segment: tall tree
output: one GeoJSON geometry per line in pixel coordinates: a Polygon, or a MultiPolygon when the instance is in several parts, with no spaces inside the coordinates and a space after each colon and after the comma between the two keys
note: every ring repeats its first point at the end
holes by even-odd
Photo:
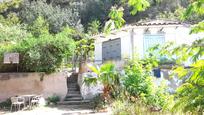
{"type": "Polygon", "coordinates": [[[46,3],[46,1],[33,1],[31,2],[27,0],[25,0],[22,5],[22,9],[20,15],[21,18],[24,23],[30,24],[34,21],[40,16],[44,18],[44,19],[48,21],[49,25],[50,32],[55,33],[59,32],[60,31],[66,26],[70,26],[79,29],[77,30],[81,30],[83,29],[81,23],[80,24],[80,19],[78,11],[74,8],[62,8],[59,6],[54,6],[51,4],[46,3]]]}

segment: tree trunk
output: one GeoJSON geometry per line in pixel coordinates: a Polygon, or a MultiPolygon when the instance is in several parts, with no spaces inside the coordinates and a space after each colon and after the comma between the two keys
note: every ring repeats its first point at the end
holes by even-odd
{"type": "Polygon", "coordinates": [[[85,61],[81,61],[79,64],[79,74],[82,74],[87,72],[87,62],[85,61]]]}

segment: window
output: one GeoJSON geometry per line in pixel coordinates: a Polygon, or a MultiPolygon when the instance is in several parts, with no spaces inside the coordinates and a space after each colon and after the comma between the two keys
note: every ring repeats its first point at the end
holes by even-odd
{"type": "Polygon", "coordinates": [[[160,33],[156,34],[144,34],[143,45],[144,50],[143,48],[144,55],[145,55],[149,48],[154,47],[154,46],[159,44],[160,45],[164,44],[165,42],[165,34],[163,33],[160,33]]]}
{"type": "Polygon", "coordinates": [[[119,38],[117,38],[115,39],[103,42],[102,45],[102,57],[103,61],[114,60],[121,60],[121,39],[119,38]]]}

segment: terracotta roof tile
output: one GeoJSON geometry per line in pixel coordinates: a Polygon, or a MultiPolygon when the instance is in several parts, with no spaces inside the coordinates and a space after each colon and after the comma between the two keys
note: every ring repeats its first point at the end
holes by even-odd
{"type": "Polygon", "coordinates": [[[141,21],[131,25],[141,26],[145,26],[158,25],[181,25],[182,23],[183,22],[169,20],[153,20],[149,21],[141,21]]]}

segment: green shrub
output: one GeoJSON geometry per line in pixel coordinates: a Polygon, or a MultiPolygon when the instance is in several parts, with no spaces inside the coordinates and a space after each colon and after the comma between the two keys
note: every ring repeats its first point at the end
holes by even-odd
{"type": "Polygon", "coordinates": [[[116,67],[113,63],[109,62],[104,64],[100,67],[100,68],[95,65],[88,65],[89,69],[96,73],[98,77],[96,77],[86,78],[84,82],[88,85],[92,84],[96,84],[98,82],[102,83],[104,87],[103,90],[103,95],[105,100],[108,101],[111,96],[116,96],[113,94],[117,94],[119,92],[117,91],[116,91],[120,85],[119,76],[119,74],[117,70],[116,71],[116,67]]]}
{"type": "Polygon", "coordinates": [[[117,99],[118,100],[116,100],[112,103],[112,107],[113,113],[115,115],[135,115],[142,112],[139,111],[142,111],[140,107],[138,110],[138,106],[140,105],[136,104],[130,102],[117,99]]]}
{"type": "Polygon", "coordinates": [[[104,108],[106,104],[104,98],[100,93],[98,96],[97,94],[97,96],[93,98],[92,103],[93,101],[93,105],[95,110],[99,110],[104,108]]]}
{"type": "Polygon", "coordinates": [[[47,98],[47,105],[50,105],[55,104],[56,106],[57,102],[61,101],[60,100],[60,97],[56,95],[53,95],[47,98]]]}
{"type": "Polygon", "coordinates": [[[3,108],[10,108],[11,106],[11,101],[12,100],[8,99],[5,101],[0,103],[0,109],[3,108]]]}
{"type": "Polygon", "coordinates": [[[1,45],[0,49],[2,46],[3,45],[8,45],[10,43],[13,45],[17,43],[18,41],[31,37],[31,34],[29,33],[25,30],[23,30],[23,26],[18,26],[20,25],[14,26],[10,26],[2,25],[0,22],[0,47],[1,45]]]}
{"type": "Polygon", "coordinates": [[[142,102],[146,104],[150,109],[155,110],[170,109],[170,105],[171,106],[173,101],[173,97],[167,92],[167,88],[165,84],[156,85],[153,80],[154,77],[152,76],[151,71],[151,65],[145,62],[145,64],[144,66],[144,62],[139,60],[133,60],[135,61],[131,61],[129,65],[128,63],[125,68],[125,72],[124,83],[123,82],[126,91],[132,96],[138,99],[142,100],[142,102]]]}
{"type": "Polygon", "coordinates": [[[48,33],[46,34],[41,35],[37,38],[32,36],[27,37],[22,40],[17,40],[19,41],[14,44],[10,43],[1,45],[0,50],[0,72],[11,72],[16,71],[16,65],[7,65],[3,64],[3,56],[5,52],[18,52],[20,55],[20,62],[18,66],[18,71],[21,72],[44,72],[49,73],[53,72],[58,68],[59,68],[64,58],[70,58],[75,47],[75,44],[69,34],[69,29],[65,28],[67,29],[55,35],[52,35],[48,33]]]}
{"type": "MultiPolygon", "coordinates": [[[[170,112],[168,111],[165,112],[161,111],[150,111],[149,109],[144,103],[140,102],[134,102],[134,103],[127,100],[124,100],[119,99],[115,100],[112,104],[112,111],[113,115],[145,115],[143,114],[148,115],[169,115],[174,114],[170,112]]],[[[173,113],[177,115],[180,115],[175,113],[173,113]]]]}
{"type": "Polygon", "coordinates": [[[49,35],[45,35],[38,39],[29,39],[22,42],[18,45],[16,49],[21,55],[22,62],[20,68],[25,71],[46,72],[52,72],[56,70],[61,64],[64,58],[68,56],[71,56],[74,46],[73,41],[72,39],[64,38],[59,38],[53,37],[49,35]]]}

